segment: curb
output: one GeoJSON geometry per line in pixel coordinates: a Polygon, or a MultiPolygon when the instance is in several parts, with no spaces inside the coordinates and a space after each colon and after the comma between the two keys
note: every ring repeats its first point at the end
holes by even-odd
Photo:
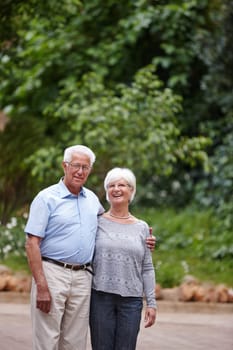
{"type": "Polygon", "coordinates": [[[158,303],[158,311],[162,313],[174,312],[185,313],[189,313],[210,314],[233,314],[233,303],[217,303],[195,302],[181,302],[171,301],[159,300],[158,303]]]}
{"type": "MultiPolygon", "coordinates": [[[[233,314],[233,303],[217,303],[195,302],[187,302],[163,300],[157,300],[158,308],[158,312],[164,313],[175,312],[183,313],[216,314],[233,314]]],[[[4,292],[0,292],[0,304],[3,304],[7,305],[12,304],[12,305],[17,304],[30,304],[30,293],[4,292]]]]}

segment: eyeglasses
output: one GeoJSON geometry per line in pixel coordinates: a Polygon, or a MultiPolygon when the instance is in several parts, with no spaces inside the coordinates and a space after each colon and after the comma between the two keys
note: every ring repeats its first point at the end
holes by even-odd
{"type": "Polygon", "coordinates": [[[83,165],[79,163],[77,163],[65,162],[68,164],[77,171],[81,169],[82,169],[82,171],[86,173],[90,171],[91,167],[87,165],[83,165]]]}
{"type": "Polygon", "coordinates": [[[115,188],[119,189],[123,189],[127,187],[131,187],[128,183],[126,184],[122,183],[116,184],[111,183],[113,184],[110,184],[106,187],[109,189],[115,189],[115,188]]]}

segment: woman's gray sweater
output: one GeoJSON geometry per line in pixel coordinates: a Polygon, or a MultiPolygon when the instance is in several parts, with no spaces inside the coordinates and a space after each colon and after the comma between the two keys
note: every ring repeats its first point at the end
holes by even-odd
{"type": "Polygon", "coordinates": [[[146,237],[149,236],[149,228],[146,222],[140,220],[131,224],[123,224],[112,221],[104,217],[100,217],[97,232],[95,253],[93,262],[94,272],[93,283],[92,288],[99,291],[118,294],[122,296],[140,297],[145,295],[146,301],[148,307],[156,307],[155,292],[155,274],[150,250],[146,246],[146,237]]]}

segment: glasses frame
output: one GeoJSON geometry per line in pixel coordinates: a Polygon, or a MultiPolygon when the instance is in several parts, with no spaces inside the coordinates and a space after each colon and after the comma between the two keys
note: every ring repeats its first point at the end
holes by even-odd
{"type": "Polygon", "coordinates": [[[88,173],[91,169],[92,167],[87,165],[83,165],[79,163],[74,163],[66,161],[64,162],[69,165],[77,171],[79,171],[81,168],[84,173],[88,173]]]}

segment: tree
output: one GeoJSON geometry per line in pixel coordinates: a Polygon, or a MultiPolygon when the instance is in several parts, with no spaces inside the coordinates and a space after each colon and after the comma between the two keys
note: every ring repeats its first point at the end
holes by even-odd
{"type": "MultiPolygon", "coordinates": [[[[217,0],[169,1],[163,0],[154,2],[143,0],[132,1],[94,0],[81,3],[74,0],[65,0],[60,4],[54,0],[47,2],[30,0],[26,2],[8,0],[3,8],[5,15],[3,24],[8,23],[8,31],[3,30],[3,44],[1,48],[1,66],[0,101],[5,113],[11,117],[12,123],[27,123],[26,119],[37,122],[41,131],[34,136],[31,150],[22,154],[21,161],[29,176],[31,185],[34,177],[38,182],[33,182],[33,192],[39,185],[51,183],[60,171],[51,171],[49,164],[56,164],[64,147],[75,142],[82,142],[94,147],[103,164],[96,164],[97,170],[91,185],[96,185],[110,165],[123,164],[134,167],[142,186],[140,193],[143,198],[157,200],[155,189],[166,188],[175,201],[177,193],[172,191],[174,180],[181,185],[180,199],[185,192],[181,205],[192,198],[195,183],[204,176],[202,168],[208,169],[205,148],[216,129],[216,123],[208,130],[208,123],[216,119],[215,96],[204,92],[203,87],[212,75],[212,64],[204,60],[203,49],[206,39],[214,37],[212,47],[222,37],[218,34],[219,24],[224,22],[226,4],[217,0]]],[[[222,71],[225,65],[219,61],[215,73],[222,71]]],[[[222,107],[219,120],[226,113],[222,107]]],[[[228,73],[224,71],[225,79],[229,81],[228,73]]],[[[224,31],[224,39],[229,34],[224,31]]]]}

